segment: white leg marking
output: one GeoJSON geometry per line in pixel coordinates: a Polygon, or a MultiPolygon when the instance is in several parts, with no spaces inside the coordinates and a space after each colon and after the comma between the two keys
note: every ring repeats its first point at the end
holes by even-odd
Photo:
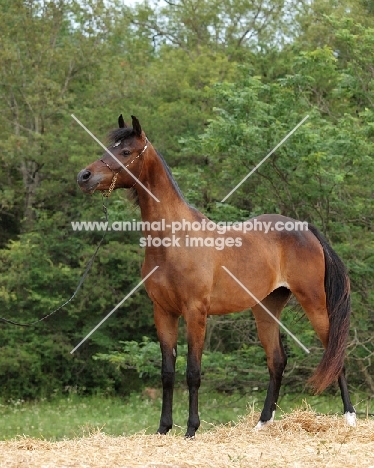
{"type": "Polygon", "coordinates": [[[347,412],[344,414],[347,425],[352,427],[356,427],[356,413],[352,412],[347,412]]]}
{"type": "Polygon", "coordinates": [[[275,411],[273,411],[272,414],[272,416],[270,420],[264,422],[260,421],[259,420],[257,424],[254,428],[254,431],[258,431],[263,429],[267,427],[273,423],[275,414],[275,411]]]}

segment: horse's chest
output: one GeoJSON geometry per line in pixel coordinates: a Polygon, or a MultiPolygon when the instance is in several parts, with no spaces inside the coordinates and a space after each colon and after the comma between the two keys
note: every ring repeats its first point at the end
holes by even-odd
{"type": "Polygon", "coordinates": [[[209,295],[210,289],[209,285],[210,281],[205,281],[203,275],[198,276],[196,274],[188,274],[188,271],[183,274],[175,271],[167,275],[159,275],[146,285],[147,292],[151,300],[165,310],[172,311],[183,315],[184,310],[193,304],[203,301],[209,295]]]}

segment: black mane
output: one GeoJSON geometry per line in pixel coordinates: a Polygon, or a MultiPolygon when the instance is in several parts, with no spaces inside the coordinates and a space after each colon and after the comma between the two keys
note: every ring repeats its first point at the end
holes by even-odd
{"type": "Polygon", "coordinates": [[[156,150],[156,152],[163,164],[163,165],[167,172],[169,176],[174,187],[183,200],[184,198],[184,197],[175,179],[174,178],[170,169],[162,155],[156,150]]]}
{"type": "Polygon", "coordinates": [[[128,127],[124,128],[117,128],[111,131],[108,136],[111,143],[116,143],[116,142],[124,140],[130,137],[135,135],[135,133],[132,127],[128,127]]]}
{"type": "MultiPolygon", "coordinates": [[[[155,150],[163,165],[175,189],[182,199],[184,200],[184,197],[175,179],[174,178],[170,169],[162,155],[156,150],[155,150]]],[[[136,185],[128,190],[129,196],[130,201],[136,206],[139,206],[139,200],[136,185]]],[[[118,129],[121,130],[128,130],[126,129],[118,129]]]]}
{"type": "MultiPolygon", "coordinates": [[[[127,127],[123,128],[117,128],[109,132],[108,136],[110,143],[115,143],[129,138],[135,135],[135,130],[131,127],[127,127]]],[[[184,199],[183,195],[178,185],[173,176],[171,171],[162,155],[156,150],[156,152],[162,163],[175,189],[182,199],[184,199]]],[[[139,201],[138,197],[137,188],[134,186],[128,190],[129,195],[129,199],[137,206],[139,205],[139,201]]]]}

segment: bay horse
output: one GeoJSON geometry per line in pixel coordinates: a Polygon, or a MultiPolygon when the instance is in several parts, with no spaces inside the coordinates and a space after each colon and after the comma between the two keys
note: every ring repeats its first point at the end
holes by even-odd
{"type": "MultiPolygon", "coordinates": [[[[156,151],[145,135],[137,118],[132,115],[132,126],[127,126],[121,114],[118,120],[119,127],[111,132],[108,152],[78,173],[77,181],[83,192],[90,193],[124,188],[130,190],[140,208],[143,225],[145,257],[141,273],[143,278],[158,267],[144,284],[154,307],[154,318],[162,355],[162,408],[158,433],[165,434],[173,427],[172,408],[179,317],[183,316],[186,323],[188,350],[186,379],[189,391],[189,413],[186,437],[193,438],[200,424],[198,408],[198,392],[201,381],[201,363],[208,315],[218,315],[236,312],[251,308],[255,318],[259,339],[266,353],[270,380],[264,405],[256,428],[259,429],[273,421],[282,378],[287,359],[281,340],[279,324],[264,308],[265,306],[278,320],[292,293],[305,312],[324,347],[324,354],[310,382],[318,394],[337,379],[340,388],[346,421],[353,427],[356,421],[355,410],[350,400],[344,368],[345,351],[348,337],[350,316],[350,282],[343,263],[318,230],[309,224],[307,230],[277,230],[273,226],[297,222],[290,218],[274,214],[258,216],[249,221],[271,226],[267,233],[255,229],[240,232],[240,238],[234,230],[218,233],[215,224],[186,202],[162,156],[156,151]],[[176,227],[184,226],[188,231],[180,229],[176,238],[176,227]],[[210,224],[211,229],[194,229],[210,224]],[[230,278],[228,271],[242,284],[230,278]]],[[[238,231],[243,223],[236,226],[238,231]]]]}

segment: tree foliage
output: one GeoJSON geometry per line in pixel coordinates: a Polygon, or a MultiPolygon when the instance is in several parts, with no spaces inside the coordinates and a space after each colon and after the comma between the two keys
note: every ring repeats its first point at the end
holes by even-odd
{"type": "MultiPolygon", "coordinates": [[[[327,236],[348,267],[352,282],[353,314],[348,369],[356,369],[351,379],[356,388],[374,390],[372,356],[374,351],[373,278],[373,147],[374,129],[373,10],[368,1],[327,2],[323,0],[295,2],[281,0],[244,2],[239,0],[207,1],[140,2],[134,7],[123,7],[122,2],[93,0],[25,1],[1,0],[0,5],[0,221],[0,315],[21,322],[31,322],[55,309],[72,294],[102,232],[73,232],[70,221],[103,219],[99,196],[85,197],[75,185],[76,173],[103,152],[70,116],[74,114],[99,138],[103,139],[120,113],[137,115],[153,144],[163,153],[189,202],[216,220],[235,221],[266,212],[277,212],[315,223],[327,236]],[[224,204],[220,200],[308,114],[309,118],[224,204]]],[[[93,355],[121,356],[124,343],[141,343],[145,335],[151,344],[156,339],[151,304],[144,290],[137,291],[72,357],[69,351],[138,283],[143,253],[133,232],[110,232],[81,291],[70,305],[35,328],[19,328],[0,324],[0,380],[2,397],[35,397],[74,387],[87,392],[110,389],[125,392],[130,386],[128,372],[92,359],[93,355]]],[[[208,319],[206,368],[226,390],[230,379],[245,387],[255,374],[243,375],[251,362],[266,375],[265,363],[257,338],[253,317],[248,313],[208,319]]],[[[316,351],[309,361],[285,337],[287,352],[294,361],[289,380],[302,382],[320,356],[320,346],[308,324],[293,307],[283,314],[288,326],[316,351]]],[[[138,219],[139,214],[122,193],[115,192],[109,202],[110,220],[138,219]]],[[[148,359],[145,345],[132,344],[131,359],[148,359]]],[[[181,323],[182,357],[184,337],[181,323]]]]}

